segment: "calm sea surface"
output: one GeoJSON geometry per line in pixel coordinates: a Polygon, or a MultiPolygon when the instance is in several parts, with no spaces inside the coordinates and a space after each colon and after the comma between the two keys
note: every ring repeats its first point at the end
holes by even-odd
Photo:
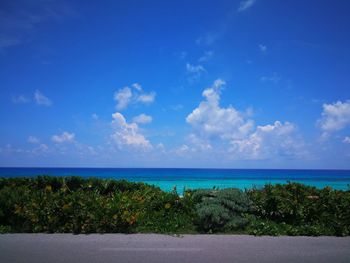
{"type": "Polygon", "coordinates": [[[242,189],[257,187],[261,187],[268,183],[276,184],[279,183],[285,183],[288,181],[298,182],[320,188],[329,186],[335,189],[350,190],[350,170],[266,170],[259,169],[255,170],[245,169],[140,169],[104,168],[0,168],[0,177],[19,177],[23,176],[30,177],[38,175],[66,176],[75,175],[86,177],[124,179],[136,182],[143,182],[155,185],[166,191],[171,191],[175,186],[180,194],[184,189],[211,188],[215,187],[222,188],[234,187],[242,189]]]}

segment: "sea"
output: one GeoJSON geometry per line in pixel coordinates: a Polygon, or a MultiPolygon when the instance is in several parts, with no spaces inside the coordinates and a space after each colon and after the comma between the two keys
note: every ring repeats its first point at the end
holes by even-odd
{"type": "Polygon", "coordinates": [[[39,175],[62,176],[74,176],[103,178],[124,179],[134,182],[142,182],[160,187],[163,191],[173,191],[174,189],[181,194],[186,189],[197,189],[202,188],[209,189],[216,188],[220,189],[227,188],[238,188],[243,190],[253,188],[261,188],[266,184],[284,184],[288,182],[296,182],[320,188],[328,186],[340,190],[350,190],[350,170],[300,170],[278,169],[199,169],[155,168],[0,168],[0,177],[34,177],[39,175]]]}

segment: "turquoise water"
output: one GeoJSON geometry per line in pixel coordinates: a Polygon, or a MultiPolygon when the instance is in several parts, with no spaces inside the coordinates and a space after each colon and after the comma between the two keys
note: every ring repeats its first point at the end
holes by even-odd
{"type": "MultiPolygon", "coordinates": [[[[204,180],[200,181],[196,180],[176,181],[162,181],[160,180],[156,181],[152,181],[148,180],[147,183],[155,185],[166,191],[172,191],[175,186],[178,192],[183,192],[184,189],[190,189],[211,188],[215,187],[220,189],[227,188],[238,188],[242,190],[252,188],[252,187],[261,188],[267,183],[276,184],[286,184],[288,180],[274,180],[261,179],[261,180],[213,180],[204,180]]],[[[345,182],[324,182],[320,181],[296,180],[296,182],[302,183],[308,185],[314,186],[321,189],[327,186],[340,190],[347,190],[350,183],[349,181],[345,182]]],[[[293,180],[289,180],[290,181],[295,181],[293,180]]]]}
{"type": "Polygon", "coordinates": [[[344,190],[349,190],[350,180],[350,170],[273,170],[251,169],[132,169],[110,168],[0,168],[0,177],[18,177],[23,176],[30,177],[40,175],[65,176],[76,175],[84,177],[112,178],[117,179],[124,179],[136,182],[143,182],[155,185],[166,191],[171,191],[175,187],[180,194],[185,189],[211,188],[215,187],[220,189],[234,187],[242,189],[248,189],[254,187],[263,187],[266,183],[276,184],[278,183],[283,184],[289,181],[301,183],[319,188],[323,188],[329,186],[335,189],[344,190]]]}

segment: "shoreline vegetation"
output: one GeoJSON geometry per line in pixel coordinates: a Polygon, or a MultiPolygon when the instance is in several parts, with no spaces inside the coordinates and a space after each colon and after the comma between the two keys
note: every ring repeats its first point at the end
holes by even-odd
{"type": "Polygon", "coordinates": [[[235,188],[223,189],[208,189],[186,190],[181,197],[176,191],[166,192],[155,186],[123,180],[84,178],[75,176],[65,177],[39,176],[35,177],[0,178],[0,233],[156,233],[179,234],[214,233],[265,235],[318,236],[322,235],[333,236],[350,236],[350,189],[343,191],[326,187],[321,189],[297,183],[267,185],[259,189],[240,190],[235,188]]]}

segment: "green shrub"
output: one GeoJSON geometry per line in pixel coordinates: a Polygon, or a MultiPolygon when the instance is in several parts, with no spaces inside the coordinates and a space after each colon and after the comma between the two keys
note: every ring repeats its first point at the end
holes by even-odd
{"type": "Polygon", "coordinates": [[[252,204],[247,195],[243,192],[237,189],[224,189],[222,190],[198,190],[193,192],[193,201],[197,204],[195,205],[196,211],[196,218],[195,222],[199,230],[204,232],[233,231],[242,230],[247,225],[248,221],[245,216],[251,209],[252,204]]]}
{"type": "Polygon", "coordinates": [[[11,228],[8,226],[6,226],[0,225],[0,234],[8,233],[11,232],[11,228]]]}
{"type": "Polygon", "coordinates": [[[248,228],[248,232],[249,234],[258,235],[268,235],[275,236],[282,235],[286,234],[287,230],[286,232],[287,226],[284,224],[279,224],[273,221],[265,220],[253,220],[250,224],[248,228]]]}
{"type": "Polygon", "coordinates": [[[0,179],[0,225],[6,226],[13,232],[51,232],[88,233],[122,232],[127,233],[138,231],[161,232],[185,232],[189,228],[193,228],[191,208],[185,198],[181,199],[176,193],[165,193],[158,188],[140,183],[132,183],[124,180],[118,181],[92,178],[86,179],[78,177],[58,177],[40,176],[35,178],[22,178],[0,179]]]}
{"type": "Polygon", "coordinates": [[[235,189],[186,191],[183,197],[179,197],[176,191],[169,193],[158,188],[141,183],[134,183],[123,180],[114,180],[94,178],[38,176],[34,178],[0,178],[0,233],[12,232],[105,233],[113,233],[117,232],[128,233],[138,232],[169,233],[193,233],[197,231],[202,232],[247,233],[257,235],[330,235],[343,236],[350,235],[350,191],[340,191],[329,188],[319,189],[295,183],[289,183],[285,185],[267,185],[261,189],[253,189],[245,192],[235,189]]]}
{"type": "Polygon", "coordinates": [[[194,230],[193,221],[194,214],[193,207],[193,203],[188,195],[182,198],[179,197],[176,192],[168,193],[167,192],[155,193],[154,192],[146,195],[150,201],[146,202],[143,208],[145,212],[140,219],[140,224],[136,231],[143,232],[168,233],[185,233],[189,231],[191,232],[194,230]]]}
{"type": "Polygon", "coordinates": [[[269,220],[277,223],[290,225],[297,229],[297,234],[308,235],[349,235],[350,225],[350,191],[345,191],[333,190],[328,187],[321,190],[308,186],[296,183],[289,183],[285,185],[267,185],[262,189],[256,189],[248,191],[250,197],[254,204],[255,215],[259,218],[269,220]]]}

